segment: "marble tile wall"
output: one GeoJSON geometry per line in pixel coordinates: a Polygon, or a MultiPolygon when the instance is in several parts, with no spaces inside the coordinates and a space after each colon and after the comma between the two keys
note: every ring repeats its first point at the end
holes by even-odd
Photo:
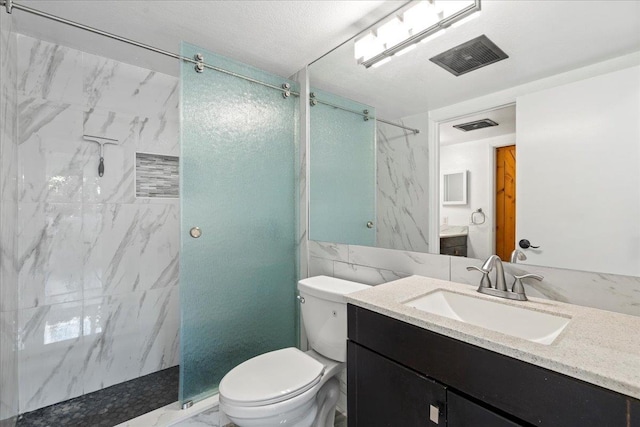
{"type": "Polygon", "coordinates": [[[17,350],[18,302],[18,273],[16,265],[16,253],[17,237],[15,231],[18,219],[17,148],[16,132],[17,124],[16,114],[17,102],[16,80],[17,70],[17,38],[12,26],[11,15],[1,12],[0,17],[0,427],[14,427],[18,411],[18,363],[19,359],[17,350]]]}
{"type": "Polygon", "coordinates": [[[17,255],[19,294],[18,303],[20,413],[29,411],[176,365],[178,361],[179,302],[178,291],[179,209],[178,199],[136,198],[135,187],[136,152],[148,152],[171,156],[179,155],[179,98],[177,78],[25,36],[18,36],[17,81],[18,103],[18,192],[17,255]],[[103,178],[98,176],[99,146],[82,138],[85,133],[119,140],[117,145],[105,145],[105,170],[103,178]]]}
{"type": "MultiPolygon", "coordinates": [[[[372,285],[376,285],[414,274],[442,279],[476,286],[479,282],[478,272],[468,272],[465,267],[472,265],[480,266],[483,261],[470,258],[456,257],[332,243],[309,241],[309,276],[327,275],[372,285]]],[[[543,282],[527,281],[525,287],[528,295],[632,315],[640,316],[640,277],[624,276],[518,264],[505,264],[505,271],[508,275],[528,273],[535,273],[544,276],[543,282]]]]}
{"type": "Polygon", "coordinates": [[[379,122],[377,124],[376,158],[377,168],[377,188],[376,201],[377,205],[376,246],[393,249],[428,252],[428,141],[426,127],[428,119],[424,114],[400,120],[400,123],[409,127],[422,128],[422,132],[416,135],[405,130],[379,122]]]}

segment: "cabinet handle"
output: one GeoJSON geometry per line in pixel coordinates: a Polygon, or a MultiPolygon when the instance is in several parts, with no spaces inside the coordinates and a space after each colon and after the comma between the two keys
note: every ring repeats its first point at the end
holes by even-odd
{"type": "Polygon", "coordinates": [[[430,421],[436,424],[439,424],[439,417],[440,409],[437,407],[433,405],[430,405],[430,412],[429,410],[430,416],[430,421]]]}

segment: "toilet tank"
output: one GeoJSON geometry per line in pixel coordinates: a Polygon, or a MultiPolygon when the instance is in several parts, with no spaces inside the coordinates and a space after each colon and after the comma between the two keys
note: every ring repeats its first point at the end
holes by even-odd
{"type": "Polygon", "coordinates": [[[302,318],[309,343],[311,348],[325,357],[342,362],[346,362],[347,319],[347,315],[345,295],[354,292],[366,289],[371,286],[363,284],[325,276],[317,276],[298,281],[298,288],[300,296],[302,318]]]}

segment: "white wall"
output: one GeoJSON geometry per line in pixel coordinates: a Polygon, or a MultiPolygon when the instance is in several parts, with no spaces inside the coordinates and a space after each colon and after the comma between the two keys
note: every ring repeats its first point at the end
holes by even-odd
{"type": "Polygon", "coordinates": [[[440,146],[440,167],[441,173],[458,170],[465,170],[469,171],[468,182],[468,205],[451,205],[443,206],[440,202],[440,221],[442,225],[446,222],[450,225],[469,226],[469,232],[467,240],[468,250],[468,257],[485,259],[494,252],[494,233],[495,199],[493,194],[495,169],[494,154],[495,147],[515,144],[515,134],[456,144],[440,146]],[[479,207],[484,211],[486,220],[484,224],[474,226],[470,221],[472,212],[476,211],[479,207]]]}
{"type": "Polygon", "coordinates": [[[640,269],[640,66],[629,68],[522,96],[517,99],[518,150],[517,155],[517,240],[525,238],[542,247],[538,250],[527,250],[528,263],[533,264],[638,276],[640,269]]]}

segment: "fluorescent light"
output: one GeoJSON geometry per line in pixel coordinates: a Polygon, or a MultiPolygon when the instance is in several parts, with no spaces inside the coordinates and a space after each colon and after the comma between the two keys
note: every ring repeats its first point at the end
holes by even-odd
{"type": "Polygon", "coordinates": [[[417,48],[417,46],[416,44],[412,44],[397,52],[394,56],[401,56],[408,52],[417,48]]]}
{"type": "Polygon", "coordinates": [[[395,17],[378,28],[376,32],[378,37],[384,44],[386,49],[391,48],[407,38],[409,34],[408,28],[404,24],[396,15],[395,17]]]}
{"type": "Polygon", "coordinates": [[[370,32],[357,40],[354,45],[354,52],[355,56],[360,62],[365,61],[377,55],[385,50],[384,45],[380,41],[374,34],[370,32]]]}
{"type": "Polygon", "coordinates": [[[472,0],[447,0],[445,1],[439,1],[438,4],[442,9],[442,19],[446,19],[463,10],[468,7],[472,6],[475,2],[472,0]]]}
{"type": "Polygon", "coordinates": [[[371,66],[373,68],[377,68],[382,65],[388,63],[392,58],[390,57],[388,57],[381,60],[376,62],[376,63],[371,66]]]}
{"type": "Polygon", "coordinates": [[[480,10],[480,0],[422,0],[411,2],[409,7],[400,14],[396,14],[381,24],[378,28],[374,28],[366,34],[356,39],[354,46],[354,56],[358,62],[368,68],[377,64],[388,62],[392,56],[403,54],[414,48],[416,43],[432,39],[442,34],[445,28],[450,26],[456,27],[466,22],[480,10]]]}
{"type": "Polygon", "coordinates": [[[404,12],[403,17],[405,24],[410,30],[412,34],[416,34],[424,30],[438,22],[441,18],[438,14],[434,5],[428,1],[420,1],[414,6],[404,12]]]}
{"type": "Polygon", "coordinates": [[[434,39],[439,37],[445,34],[448,31],[444,28],[426,37],[419,42],[420,43],[427,43],[433,40],[434,39]]]}

